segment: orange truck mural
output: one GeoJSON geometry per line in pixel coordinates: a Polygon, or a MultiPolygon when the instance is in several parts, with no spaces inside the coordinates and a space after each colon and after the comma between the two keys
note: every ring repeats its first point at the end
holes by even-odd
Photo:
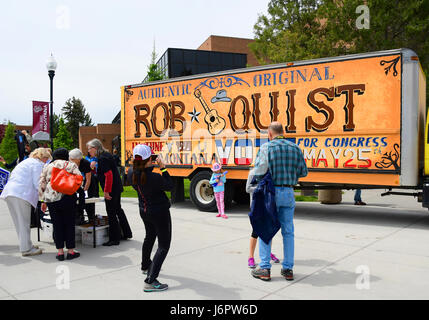
{"type": "MultiPolygon", "coordinates": [[[[426,104],[425,93],[426,83],[417,55],[409,49],[393,50],[272,65],[178,78],[144,84],[121,86],[122,107],[121,111],[122,165],[129,166],[132,162],[132,149],[137,144],[148,144],[154,152],[162,157],[178,186],[178,194],[183,192],[183,178],[190,179],[191,199],[201,211],[215,209],[213,193],[208,183],[212,162],[219,162],[228,171],[227,198],[240,200],[245,196],[244,187],[248,172],[252,167],[260,146],[268,141],[267,127],[274,120],[284,124],[285,136],[301,148],[309,170],[308,176],[301,179],[297,187],[346,189],[355,188],[393,188],[422,189],[424,183],[426,104]]],[[[423,199],[423,192],[419,192],[419,199],[423,199]]]]}

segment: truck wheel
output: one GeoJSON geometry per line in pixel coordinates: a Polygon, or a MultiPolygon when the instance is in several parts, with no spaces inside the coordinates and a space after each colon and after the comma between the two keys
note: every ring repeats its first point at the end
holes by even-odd
{"type": "Polygon", "coordinates": [[[190,186],[190,196],[191,200],[197,208],[201,211],[213,212],[217,210],[216,202],[212,186],[209,183],[211,177],[211,173],[207,171],[201,171],[194,176],[191,181],[190,186]]]}

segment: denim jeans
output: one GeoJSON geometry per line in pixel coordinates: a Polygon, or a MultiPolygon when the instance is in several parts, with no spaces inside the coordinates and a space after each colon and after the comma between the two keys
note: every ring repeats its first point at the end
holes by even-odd
{"type": "MultiPolygon", "coordinates": [[[[283,240],[283,251],[284,257],[282,265],[283,269],[293,269],[294,263],[294,228],[293,219],[295,207],[294,188],[286,187],[275,187],[276,192],[275,197],[278,218],[281,225],[281,232],[283,240]]],[[[259,253],[261,261],[260,266],[261,269],[271,269],[270,259],[271,261],[271,242],[267,244],[259,238],[259,253]]]]}
{"type": "Polygon", "coordinates": [[[356,189],[354,199],[355,202],[362,201],[361,196],[361,189],[356,189]]]}

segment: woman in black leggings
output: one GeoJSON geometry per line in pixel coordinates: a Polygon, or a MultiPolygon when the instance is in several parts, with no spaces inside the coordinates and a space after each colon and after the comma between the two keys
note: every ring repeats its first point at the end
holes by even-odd
{"type": "Polygon", "coordinates": [[[168,284],[162,284],[157,280],[160,270],[169,250],[171,239],[171,229],[170,202],[164,191],[171,191],[173,187],[172,179],[165,168],[161,158],[157,156],[156,161],[161,170],[162,174],[153,173],[152,152],[149,146],[145,145],[137,145],[133,151],[133,167],[128,170],[128,178],[134,189],[138,192],[140,215],[145,226],[146,234],[142,248],[142,259],[141,268],[144,274],[148,274],[145,280],[144,291],[147,292],[162,291],[168,289],[168,284]],[[158,238],[158,248],[152,260],[150,258],[151,252],[156,238],[158,238]]]}

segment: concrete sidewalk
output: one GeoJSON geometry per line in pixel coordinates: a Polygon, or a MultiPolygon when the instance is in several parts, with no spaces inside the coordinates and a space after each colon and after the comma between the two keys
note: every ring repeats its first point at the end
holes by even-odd
{"type": "MultiPolygon", "coordinates": [[[[58,262],[55,258],[56,249],[52,243],[38,243],[44,250],[44,254],[33,257],[22,257],[19,252],[17,236],[5,202],[0,200],[0,299],[169,299],[173,300],[206,299],[238,300],[269,299],[279,300],[292,299],[429,299],[429,213],[411,197],[379,197],[380,191],[362,191],[362,199],[369,204],[364,207],[353,206],[353,191],[346,191],[341,205],[322,205],[318,203],[297,203],[295,218],[295,281],[287,282],[280,275],[281,264],[273,264],[270,283],[252,278],[247,265],[249,239],[251,231],[247,206],[236,206],[228,213],[229,219],[216,218],[215,214],[197,211],[189,201],[174,205],[171,210],[173,222],[173,234],[171,248],[160,274],[159,281],[169,284],[169,290],[157,293],[144,293],[142,289],[145,276],[140,273],[141,246],[145,235],[144,227],[139,215],[136,199],[123,199],[122,204],[130,223],[133,233],[133,239],[121,242],[120,246],[94,248],[78,244],[77,248],[82,254],[80,258],[72,261],[58,262]],[[57,288],[57,284],[69,273],[70,285],[68,289],[57,288]]],[[[273,240],[273,251],[282,260],[282,240],[279,232],[273,240]]],[[[32,229],[32,241],[37,244],[37,229],[32,229]]],[[[97,203],[97,212],[104,213],[104,203],[97,203]]],[[[259,261],[257,247],[255,258],[259,261]]]]}

